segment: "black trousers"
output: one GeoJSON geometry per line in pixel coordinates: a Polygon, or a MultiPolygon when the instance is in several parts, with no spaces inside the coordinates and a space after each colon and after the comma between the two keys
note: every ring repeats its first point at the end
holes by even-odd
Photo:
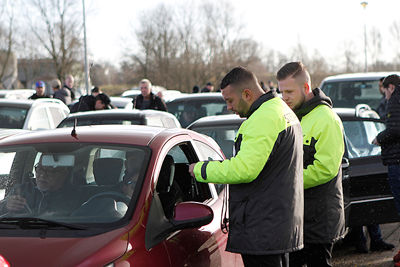
{"type": "Polygon", "coordinates": [[[332,267],[330,261],[332,257],[332,253],[333,243],[327,244],[309,244],[305,243],[303,249],[299,251],[293,252],[289,254],[289,267],[301,267],[305,265],[308,267],[332,267]]]}
{"type": "Polygon", "coordinates": [[[287,253],[285,254],[263,255],[255,255],[241,254],[243,261],[245,267],[288,267],[288,255],[287,253]]]}

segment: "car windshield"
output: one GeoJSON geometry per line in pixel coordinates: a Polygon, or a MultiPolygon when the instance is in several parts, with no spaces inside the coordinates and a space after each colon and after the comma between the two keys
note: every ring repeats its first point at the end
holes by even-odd
{"type": "MultiPolygon", "coordinates": [[[[99,125],[141,125],[145,123],[139,119],[128,119],[106,118],[99,118],[95,117],[97,118],[78,118],[77,121],[77,126],[99,125]]],[[[61,122],[58,128],[73,127],[74,123],[74,118],[70,118],[61,122]]]]}
{"type": "Polygon", "coordinates": [[[373,139],[377,136],[379,132],[383,131],[385,128],[384,124],[381,122],[370,120],[353,120],[349,121],[343,121],[343,124],[346,137],[346,142],[348,153],[349,158],[356,158],[363,157],[381,155],[381,147],[372,144],[373,139]]]}
{"type": "Polygon", "coordinates": [[[117,222],[134,209],[136,196],[138,195],[148,161],[149,152],[147,147],[131,147],[101,144],[69,143],[42,143],[30,145],[7,147],[0,148],[0,221],[16,218],[30,218],[54,221],[60,223],[85,225],[117,222]]]}
{"type": "Polygon", "coordinates": [[[179,121],[182,127],[187,127],[189,124],[202,117],[209,116],[226,114],[230,114],[233,112],[228,111],[226,104],[222,97],[219,99],[192,99],[192,101],[172,101],[167,103],[168,112],[174,114],[179,121]]]}
{"type": "Polygon", "coordinates": [[[233,155],[234,147],[234,142],[236,135],[237,132],[240,126],[239,124],[237,125],[218,126],[214,127],[193,127],[192,130],[206,135],[214,139],[218,144],[222,150],[226,158],[230,159],[233,155]]]}
{"type": "Polygon", "coordinates": [[[382,96],[379,91],[379,80],[373,80],[371,81],[346,81],[336,82],[332,81],[324,82],[321,89],[325,94],[331,98],[334,107],[340,107],[353,108],[359,104],[366,104],[375,110],[378,108],[380,100],[382,96]]]}
{"type": "Polygon", "coordinates": [[[9,107],[3,106],[4,107],[0,107],[0,128],[17,129],[22,129],[29,109],[13,107],[9,107]]]}

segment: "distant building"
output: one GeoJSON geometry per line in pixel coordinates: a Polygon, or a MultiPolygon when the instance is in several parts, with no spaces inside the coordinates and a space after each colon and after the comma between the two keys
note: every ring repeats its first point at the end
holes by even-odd
{"type": "Polygon", "coordinates": [[[44,58],[42,59],[18,59],[18,79],[24,88],[34,88],[35,81],[41,80],[45,81],[46,85],[46,93],[51,95],[52,89],[50,85],[50,81],[58,77],[56,73],[54,64],[51,59],[44,58]]]}

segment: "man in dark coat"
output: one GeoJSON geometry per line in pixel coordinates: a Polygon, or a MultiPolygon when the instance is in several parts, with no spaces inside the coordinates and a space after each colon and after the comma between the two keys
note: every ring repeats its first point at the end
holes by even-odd
{"type": "Polygon", "coordinates": [[[318,88],[311,90],[311,79],[309,73],[301,62],[291,62],[284,65],[277,73],[278,84],[284,100],[295,113],[301,124],[303,135],[303,149],[304,153],[303,170],[304,192],[304,249],[290,254],[290,266],[299,267],[305,264],[309,267],[328,267],[332,266],[330,262],[334,242],[345,235],[344,207],[341,165],[344,149],[343,128],[341,120],[332,109],[332,101],[318,88]]]}
{"type": "Polygon", "coordinates": [[[147,79],[144,79],[140,81],[139,85],[141,92],[142,93],[134,98],[133,103],[133,108],[142,110],[147,109],[151,109],[163,111],[167,111],[167,108],[164,102],[161,98],[156,95],[152,93],[152,86],[151,82],[147,79]]]}
{"type": "Polygon", "coordinates": [[[36,83],[36,93],[29,97],[29,99],[33,99],[33,100],[41,98],[49,98],[52,96],[45,94],[45,83],[43,81],[39,81],[37,82],[36,83]]]}

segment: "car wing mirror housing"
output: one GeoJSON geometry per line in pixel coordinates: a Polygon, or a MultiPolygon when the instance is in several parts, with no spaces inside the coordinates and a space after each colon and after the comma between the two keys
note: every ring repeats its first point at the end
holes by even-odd
{"type": "Polygon", "coordinates": [[[194,228],[200,227],[204,225],[209,224],[213,219],[213,213],[212,209],[208,206],[204,204],[196,202],[182,202],[175,205],[174,216],[172,222],[177,229],[194,228]]]}
{"type": "Polygon", "coordinates": [[[177,204],[174,208],[174,213],[173,218],[167,219],[164,213],[158,194],[155,194],[150,208],[148,220],[146,224],[145,242],[145,246],[148,251],[167,238],[172,232],[183,229],[192,228],[197,228],[210,223],[213,219],[214,215],[212,209],[208,206],[204,204],[196,202],[182,202],[177,204]]]}

